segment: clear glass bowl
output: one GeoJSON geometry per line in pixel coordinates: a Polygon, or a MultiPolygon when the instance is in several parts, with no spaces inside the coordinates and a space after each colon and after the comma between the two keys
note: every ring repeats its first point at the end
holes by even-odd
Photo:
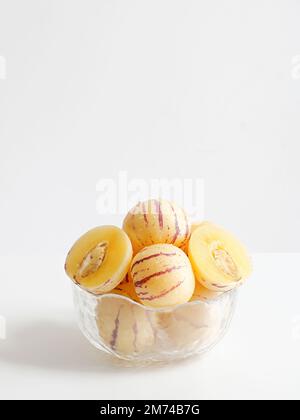
{"type": "Polygon", "coordinates": [[[74,285],[73,289],[75,308],[80,329],[86,338],[97,348],[121,359],[134,362],[166,362],[184,358],[198,354],[203,354],[213,348],[223,337],[229,326],[234,312],[237,292],[233,291],[225,293],[216,299],[207,301],[201,300],[194,301],[171,308],[153,309],[142,305],[124,296],[114,294],[94,295],[74,285]]]}

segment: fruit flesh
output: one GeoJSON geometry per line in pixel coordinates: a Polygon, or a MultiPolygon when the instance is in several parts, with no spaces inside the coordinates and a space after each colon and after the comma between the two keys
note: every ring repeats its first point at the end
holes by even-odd
{"type": "Polygon", "coordinates": [[[240,285],[250,275],[252,270],[250,258],[242,244],[231,234],[223,229],[216,226],[211,223],[204,223],[194,230],[189,243],[189,249],[188,254],[194,270],[195,276],[198,282],[208,289],[219,292],[224,292],[232,289],[240,285]]]}
{"type": "MultiPolygon", "coordinates": [[[[210,222],[204,221],[194,221],[196,222],[192,222],[190,232],[190,236],[198,227],[210,222]]],[[[185,245],[184,247],[181,247],[188,256],[188,252],[189,240],[188,240],[185,245]]],[[[190,240],[190,237],[189,238],[190,240]]]]}
{"type": "Polygon", "coordinates": [[[132,246],[126,233],[117,227],[113,226],[102,226],[91,230],[81,237],[74,245],[70,251],[67,258],[65,268],[68,275],[74,282],[83,288],[95,294],[99,294],[113,290],[126,276],[132,259],[132,246]]]}
{"type": "Polygon", "coordinates": [[[122,355],[131,355],[143,353],[149,351],[155,342],[155,336],[154,319],[151,319],[152,314],[147,312],[146,308],[144,309],[136,304],[125,300],[117,296],[115,297],[104,297],[100,300],[96,309],[96,316],[98,332],[105,345],[111,350],[122,355]]]}
{"type": "Polygon", "coordinates": [[[145,202],[139,203],[127,214],[123,224],[123,228],[130,238],[133,246],[134,253],[138,252],[147,246],[165,243],[172,244],[181,248],[185,246],[190,236],[190,224],[185,211],[175,204],[165,200],[150,200],[145,202]]]}
{"type": "Polygon", "coordinates": [[[130,275],[133,281],[136,293],[139,299],[144,305],[158,308],[178,305],[188,302],[193,294],[195,286],[195,280],[191,265],[185,253],[177,247],[167,244],[159,244],[150,246],[145,248],[136,255],[131,264],[130,275]]]}

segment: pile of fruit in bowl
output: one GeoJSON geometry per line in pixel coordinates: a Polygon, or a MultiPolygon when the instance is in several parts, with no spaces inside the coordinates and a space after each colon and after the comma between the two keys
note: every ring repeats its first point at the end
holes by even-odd
{"type": "Polygon", "coordinates": [[[65,268],[66,272],[73,282],[75,303],[80,328],[89,341],[98,348],[123,359],[129,360],[168,361],[206,352],[212,348],[223,336],[229,326],[235,306],[236,291],[250,275],[252,270],[251,260],[242,244],[230,233],[210,222],[191,223],[185,211],[177,205],[166,200],[150,200],[138,204],[128,213],[121,228],[114,226],[101,226],[91,230],[84,235],[74,244],[67,257],[65,268]]]}

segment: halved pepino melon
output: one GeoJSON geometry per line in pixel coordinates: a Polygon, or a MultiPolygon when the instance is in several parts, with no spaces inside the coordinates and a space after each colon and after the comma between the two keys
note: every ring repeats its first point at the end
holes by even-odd
{"type": "Polygon", "coordinates": [[[251,260],[246,250],[239,240],[235,238],[232,234],[219,227],[207,222],[195,229],[191,236],[189,243],[188,253],[195,275],[197,281],[205,287],[213,291],[224,292],[233,289],[245,281],[250,275],[252,271],[252,267],[251,260]]]}
{"type": "Polygon", "coordinates": [[[65,268],[67,274],[74,282],[83,288],[95,294],[99,294],[112,291],[115,287],[119,285],[126,276],[128,272],[132,258],[132,246],[130,240],[125,232],[119,228],[114,226],[101,226],[91,230],[84,235],[74,244],[67,257],[65,268]]]}

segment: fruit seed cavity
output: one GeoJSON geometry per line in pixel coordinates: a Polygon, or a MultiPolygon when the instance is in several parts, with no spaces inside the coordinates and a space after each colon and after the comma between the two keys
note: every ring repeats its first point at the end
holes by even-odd
{"type": "Polygon", "coordinates": [[[108,243],[106,242],[101,242],[94,248],[90,251],[88,253],[84,258],[78,270],[76,277],[79,278],[85,278],[92,274],[96,273],[99,269],[104,261],[104,260],[106,256],[108,247],[108,243]]]}

